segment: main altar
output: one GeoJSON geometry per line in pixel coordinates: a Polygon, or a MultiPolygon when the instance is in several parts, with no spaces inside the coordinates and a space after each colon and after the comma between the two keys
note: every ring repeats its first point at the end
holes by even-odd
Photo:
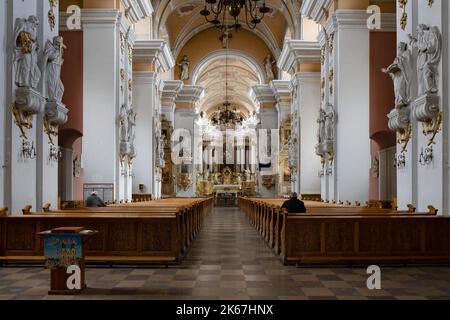
{"type": "Polygon", "coordinates": [[[253,174],[248,170],[244,170],[244,172],[234,172],[227,165],[221,172],[209,173],[208,169],[204,174],[197,174],[197,196],[214,196],[214,204],[217,206],[237,206],[237,196],[242,195],[251,196],[256,194],[256,183],[253,174]]]}

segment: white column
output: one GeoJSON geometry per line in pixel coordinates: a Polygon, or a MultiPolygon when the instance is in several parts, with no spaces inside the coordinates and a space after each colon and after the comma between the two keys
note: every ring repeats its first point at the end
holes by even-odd
{"type": "Polygon", "coordinates": [[[329,65],[328,76],[331,80],[328,89],[330,93],[329,100],[333,106],[336,113],[335,156],[333,171],[334,175],[335,200],[350,201],[359,201],[363,203],[369,199],[369,171],[371,166],[369,130],[369,83],[370,79],[369,72],[370,61],[369,42],[369,30],[367,26],[367,14],[365,10],[337,10],[328,21],[326,28],[329,39],[329,65]]]}
{"type": "MultiPolygon", "coordinates": [[[[7,39],[7,31],[10,29],[6,26],[9,21],[7,14],[7,5],[6,1],[0,1],[0,43],[5,44],[0,46],[0,105],[7,106],[6,88],[7,82],[7,45],[6,47],[7,39]]],[[[5,195],[6,195],[6,176],[7,162],[5,151],[6,129],[3,129],[0,133],[0,204],[0,208],[7,206],[5,195]]],[[[5,107],[0,110],[0,126],[3,128],[7,128],[6,123],[6,109],[5,107]]]]}
{"type": "Polygon", "coordinates": [[[321,183],[318,173],[320,169],[320,161],[315,152],[315,146],[317,142],[317,116],[321,105],[320,96],[320,72],[303,72],[303,66],[319,65],[320,59],[320,50],[317,41],[291,40],[286,42],[278,63],[281,68],[286,72],[293,71],[294,74],[291,81],[291,85],[293,89],[293,96],[291,109],[292,115],[292,142],[296,141],[296,145],[291,146],[291,161],[297,171],[293,177],[292,190],[300,194],[317,194],[321,192],[321,183]]]}
{"type": "Polygon", "coordinates": [[[319,159],[315,152],[315,146],[317,142],[317,132],[318,128],[317,119],[318,112],[320,108],[320,73],[316,72],[300,72],[295,75],[293,80],[296,84],[298,100],[299,129],[300,137],[299,177],[300,185],[299,194],[319,194],[321,191],[320,179],[318,173],[322,167],[319,159]]]}
{"type": "Polygon", "coordinates": [[[118,163],[118,141],[117,118],[120,106],[119,94],[120,90],[118,63],[119,55],[119,32],[118,25],[119,11],[114,9],[87,9],[83,11],[82,19],[84,31],[83,35],[84,45],[84,67],[83,124],[84,128],[83,145],[83,155],[84,175],[86,183],[109,183],[115,185],[115,193],[114,198],[118,199],[118,183],[120,174],[118,163]]]}
{"type": "MultiPolygon", "coordinates": [[[[21,209],[28,205],[32,205],[32,211],[41,210],[42,196],[42,180],[45,158],[43,137],[41,128],[43,113],[31,117],[32,129],[25,129],[27,139],[22,137],[19,128],[14,122],[14,118],[12,114],[12,106],[16,99],[16,90],[14,68],[13,64],[14,33],[15,24],[17,18],[27,19],[31,15],[36,16],[40,22],[37,32],[37,41],[40,48],[39,55],[41,55],[46,41],[51,38],[47,14],[48,5],[32,0],[25,1],[13,1],[3,2],[1,6],[2,23],[7,23],[0,33],[2,37],[1,65],[3,70],[2,75],[6,81],[2,81],[2,90],[1,97],[5,97],[3,110],[7,110],[4,115],[5,130],[0,134],[6,134],[5,139],[0,145],[4,146],[5,156],[0,162],[3,181],[2,192],[4,196],[2,203],[9,208],[9,212],[14,214],[21,213],[21,209]],[[31,159],[21,156],[22,141],[27,141],[35,147],[36,157],[31,159]]],[[[57,180],[57,164],[51,168],[48,174],[49,192],[55,192],[53,196],[45,193],[46,198],[56,208],[57,180]]],[[[36,91],[41,97],[41,106],[45,104],[44,98],[42,94],[42,86],[38,85],[36,91]]],[[[54,27],[57,28],[57,20],[54,27]]],[[[3,114],[0,120],[3,121],[3,114]]],[[[57,7],[55,12],[57,16],[57,7]]]]}
{"type": "Polygon", "coordinates": [[[134,98],[133,103],[137,114],[136,125],[136,145],[137,155],[134,161],[133,168],[135,177],[133,181],[133,193],[139,193],[139,184],[143,184],[144,188],[143,192],[146,194],[154,194],[154,175],[155,171],[154,162],[154,134],[153,130],[154,118],[154,112],[157,101],[157,95],[156,88],[160,86],[160,82],[159,75],[154,72],[135,71],[133,75],[134,81],[133,86],[134,98]]]}
{"type": "MultiPolygon", "coordinates": [[[[417,193],[418,189],[417,184],[417,160],[419,159],[414,156],[418,151],[417,137],[419,133],[419,128],[417,122],[411,122],[412,133],[412,137],[409,142],[405,152],[402,152],[404,146],[397,144],[397,157],[404,153],[405,159],[405,166],[400,166],[397,170],[397,205],[400,210],[406,210],[408,204],[417,205],[417,193]]],[[[417,1],[409,1],[405,7],[405,11],[408,16],[407,24],[404,30],[400,27],[397,28],[397,41],[402,42],[409,43],[408,34],[413,34],[418,24],[417,8],[418,4],[417,1]]],[[[413,93],[417,91],[417,76],[414,76],[411,80],[413,93]]],[[[397,9],[397,26],[400,26],[400,20],[403,14],[403,9],[397,9]]]]}

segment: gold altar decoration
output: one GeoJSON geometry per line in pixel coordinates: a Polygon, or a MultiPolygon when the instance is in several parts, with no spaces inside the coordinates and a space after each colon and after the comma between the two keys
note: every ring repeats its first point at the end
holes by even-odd
{"type": "Polygon", "coordinates": [[[424,136],[426,136],[429,142],[428,141],[428,146],[430,146],[436,143],[435,139],[437,135],[441,130],[442,126],[442,123],[443,115],[441,111],[436,118],[422,123],[424,136]]]}
{"type": "Polygon", "coordinates": [[[178,186],[182,188],[183,188],[184,191],[187,191],[192,185],[193,184],[192,173],[179,173],[178,176],[178,186]]]}
{"type": "Polygon", "coordinates": [[[48,117],[44,117],[44,122],[43,120],[44,127],[44,131],[47,135],[51,144],[54,145],[53,138],[58,136],[58,125],[55,125],[51,123],[50,122],[47,118],[48,117]]]}

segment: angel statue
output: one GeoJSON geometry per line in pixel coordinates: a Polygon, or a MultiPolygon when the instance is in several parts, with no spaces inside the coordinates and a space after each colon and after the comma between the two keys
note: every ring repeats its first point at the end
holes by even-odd
{"type": "Polygon", "coordinates": [[[273,70],[273,66],[276,62],[277,61],[272,61],[271,56],[269,55],[265,58],[264,62],[264,66],[266,74],[268,80],[271,81],[275,79],[275,76],[273,70]]]}
{"type": "Polygon", "coordinates": [[[413,47],[417,48],[418,52],[417,63],[417,67],[419,90],[419,95],[432,93],[433,94],[438,92],[438,72],[437,68],[440,62],[442,49],[442,37],[438,27],[430,27],[421,23],[416,30],[416,36],[409,35],[410,40],[413,47]]]}
{"type": "Polygon", "coordinates": [[[38,66],[38,57],[39,45],[37,41],[37,34],[39,23],[37,16],[31,16],[27,19],[17,18],[15,23],[14,40],[15,38],[14,53],[15,83],[19,87],[23,87],[35,89],[38,85],[41,78],[41,72],[38,66]]]}
{"type": "Polygon", "coordinates": [[[120,128],[120,141],[123,142],[128,142],[128,112],[127,108],[125,104],[123,104],[121,108],[119,116],[120,128]]]}
{"type": "Polygon", "coordinates": [[[181,71],[180,80],[185,81],[185,80],[189,80],[189,67],[190,63],[186,54],[184,56],[180,63],[177,64],[180,66],[181,71]]]}
{"type": "Polygon", "coordinates": [[[63,96],[64,90],[64,86],[62,82],[60,77],[61,71],[61,67],[63,63],[63,49],[66,48],[63,42],[63,38],[59,36],[55,36],[52,41],[48,40],[46,44],[44,52],[45,72],[45,77],[46,95],[49,101],[61,102],[63,96]]]}
{"type": "Polygon", "coordinates": [[[409,104],[410,97],[411,81],[411,53],[406,43],[400,42],[398,47],[397,56],[392,64],[386,68],[381,69],[383,72],[390,75],[393,80],[394,85],[395,99],[395,107],[400,108],[409,104]]]}

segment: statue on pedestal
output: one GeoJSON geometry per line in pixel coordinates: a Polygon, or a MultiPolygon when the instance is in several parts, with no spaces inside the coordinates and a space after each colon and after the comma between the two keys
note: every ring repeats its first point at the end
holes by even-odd
{"type": "Polygon", "coordinates": [[[268,81],[271,81],[275,79],[275,76],[273,70],[273,66],[275,63],[275,61],[272,61],[272,59],[270,55],[269,55],[265,58],[264,62],[264,66],[266,74],[268,81]]]}
{"type": "Polygon", "coordinates": [[[34,89],[37,87],[41,78],[41,72],[38,66],[38,57],[39,45],[37,41],[37,34],[39,23],[37,16],[31,16],[27,19],[17,18],[16,21],[14,36],[15,41],[14,54],[15,82],[18,87],[22,87],[34,89]]]}
{"type": "Polygon", "coordinates": [[[440,62],[442,49],[442,37],[438,27],[430,27],[421,23],[416,30],[416,36],[409,35],[411,46],[417,48],[418,52],[417,63],[417,67],[419,90],[419,96],[425,94],[434,94],[438,92],[438,72],[437,68],[440,62]]]}
{"type": "Polygon", "coordinates": [[[398,47],[397,56],[392,64],[386,68],[381,69],[383,72],[390,75],[392,79],[394,84],[395,100],[395,108],[401,108],[408,105],[410,101],[411,77],[411,53],[406,43],[400,42],[398,47]]]}
{"type": "Polygon", "coordinates": [[[61,75],[61,69],[63,62],[63,51],[65,47],[63,43],[63,38],[59,36],[55,36],[52,41],[48,40],[46,44],[44,52],[45,72],[45,93],[48,101],[61,102],[63,96],[64,90],[64,86],[61,80],[60,73],[61,75]]]}
{"type": "Polygon", "coordinates": [[[181,72],[180,76],[180,80],[185,81],[185,80],[189,80],[189,67],[190,63],[186,54],[184,56],[180,63],[177,64],[180,66],[181,72]]]}

